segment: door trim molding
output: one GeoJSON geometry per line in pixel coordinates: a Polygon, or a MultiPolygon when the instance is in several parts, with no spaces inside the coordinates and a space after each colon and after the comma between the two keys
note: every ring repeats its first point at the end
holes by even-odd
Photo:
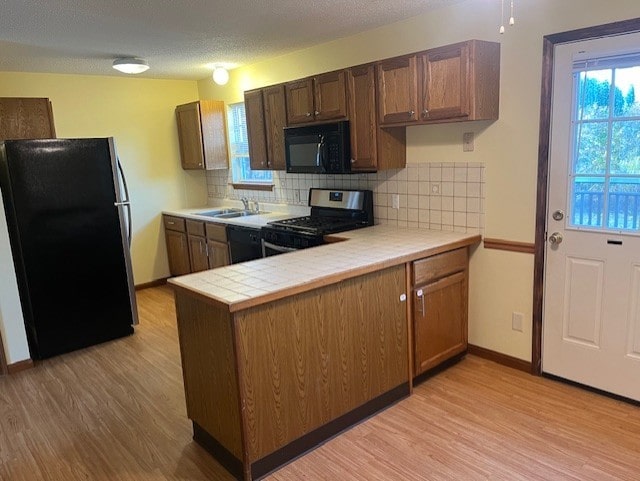
{"type": "Polygon", "coordinates": [[[5,355],[3,341],[1,331],[0,333],[0,376],[5,375],[8,373],[8,369],[5,355]]]}
{"type": "Polygon", "coordinates": [[[640,32],[640,17],[627,20],[548,35],[543,37],[543,50],[540,115],[536,216],[534,266],[533,304],[532,314],[532,373],[541,374],[543,311],[543,303],[545,239],[548,186],[549,156],[551,119],[552,89],[552,82],[554,71],[554,47],[559,44],[640,32]]]}

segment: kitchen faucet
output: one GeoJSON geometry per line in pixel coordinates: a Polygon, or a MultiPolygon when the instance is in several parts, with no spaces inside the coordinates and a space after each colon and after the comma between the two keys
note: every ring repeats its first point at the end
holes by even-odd
{"type": "Polygon", "coordinates": [[[242,197],[241,200],[243,204],[244,210],[248,211],[249,210],[249,201],[247,197],[242,197]]]}
{"type": "Polygon", "coordinates": [[[251,199],[251,200],[246,197],[242,197],[241,200],[243,204],[245,212],[246,211],[252,212],[254,213],[258,213],[259,211],[259,203],[256,199],[251,199]]]}

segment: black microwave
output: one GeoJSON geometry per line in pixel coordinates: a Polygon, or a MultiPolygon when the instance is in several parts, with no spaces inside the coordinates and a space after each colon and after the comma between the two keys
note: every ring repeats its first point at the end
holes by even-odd
{"type": "Polygon", "coordinates": [[[351,173],[349,121],[344,121],[300,127],[288,127],[284,129],[286,168],[287,173],[307,173],[332,174],[351,173]]]}

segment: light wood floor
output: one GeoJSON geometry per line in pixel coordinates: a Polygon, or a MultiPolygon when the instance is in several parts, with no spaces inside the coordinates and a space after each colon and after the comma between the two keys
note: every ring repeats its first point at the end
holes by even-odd
{"type": "MultiPolygon", "coordinates": [[[[640,480],[640,408],[549,380],[538,378],[470,356],[459,364],[418,386],[414,395],[341,435],[268,477],[268,481],[333,480],[587,480],[640,480]]],[[[209,455],[191,440],[191,424],[186,418],[172,296],[168,288],[154,288],[138,292],[141,323],[133,336],[39,363],[34,369],[0,379],[0,481],[150,480],[228,480],[232,479],[209,455]]]]}

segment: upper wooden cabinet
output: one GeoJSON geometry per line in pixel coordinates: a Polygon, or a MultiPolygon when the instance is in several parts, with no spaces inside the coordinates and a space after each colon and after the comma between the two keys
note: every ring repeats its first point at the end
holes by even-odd
{"type": "Polygon", "coordinates": [[[318,75],[312,78],[303,79],[285,84],[286,93],[287,119],[288,124],[299,124],[319,121],[343,119],[347,117],[347,109],[345,71],[341,70],[318,75]]]}
{"type": "Polygon", "coordinates": [[[20,98],[2,97],[0,100],[0,140],[37,139],[55,138],[56,136],[51,103],[48,98],[20,98]]]}
{"type": "Polygon", "coordinates": [[[182,166],[185,169],[204,169],[208,170],[228,168],[228,153],[227,140],[226,113],[224,102],[212,100],[202,100],[176,106],[176,114],[182,166]]]}
{"type": "Polygon", "coordinates": [[[380,124],[391,123],[403,123],[417,120],[418,96],[417,57],[413,55],[406,57],[401,57],[389,59],[379,62],[377,67],[378,77],[378,111],[380,124]]]}
{"type": "Polygon", "coordinates": [[[375,67],[373,63],[348,69],[347,78],[347,85],[349,97],[348,111],[350,124],[351,150],[351,167],[353,171],[368,172],[393,168],[403,168],[406,163],[406,152],[405,131],[404,127],[391,128],[384,130],[379,129],[376,115],[375,80],[375,67]]]}
{"type": "Polygon", "coordinates": [[[380,125],[445,122],[471,120],[489,120],[498,118],[499,104],[499,75],[500,55],[499,44],[475,40],[433,49],[410,56],[382,61],[378,63],[378,85],[379,117],[380,125]]]}
{"type": "Polygon", "coordinates": [[[251,166],[251,170],[285,170],[285,157],[283,129],[286,125],[286,114],[284,85],[277,85],[245,92],[245,109],[251,166]]]}

